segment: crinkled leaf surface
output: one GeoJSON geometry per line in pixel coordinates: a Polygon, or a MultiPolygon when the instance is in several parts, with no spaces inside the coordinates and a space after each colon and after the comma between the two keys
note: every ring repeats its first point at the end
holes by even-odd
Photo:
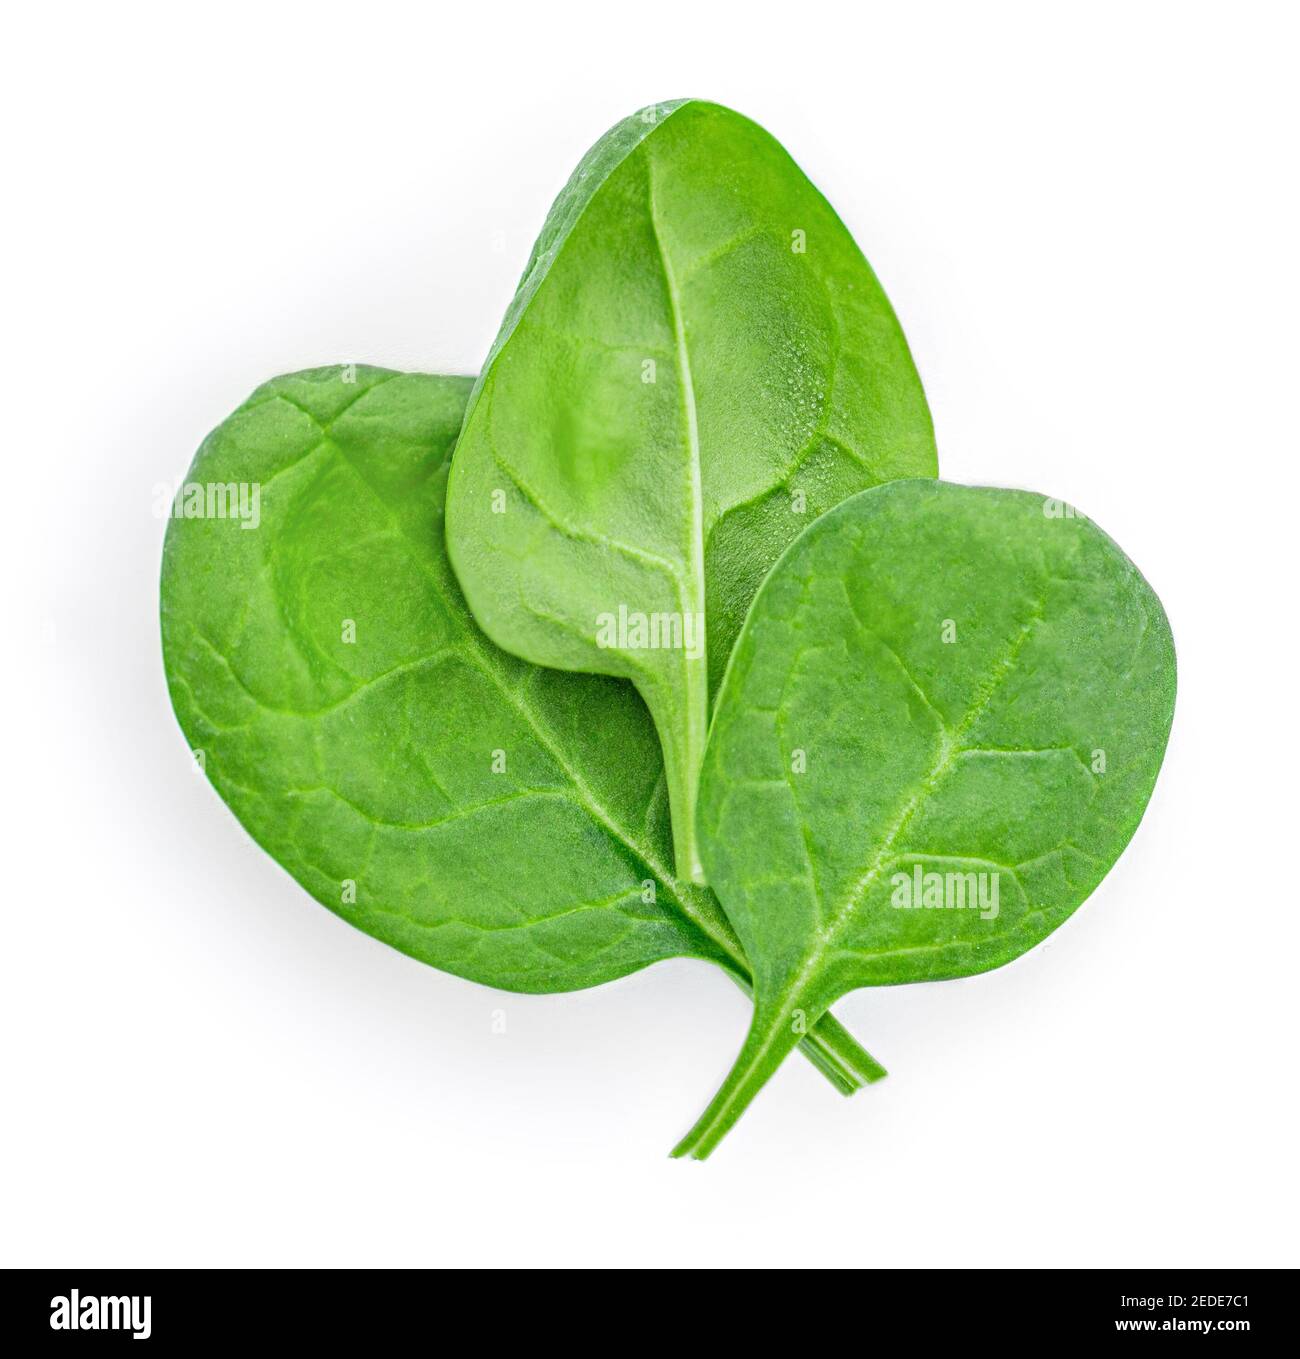
{"type": "Polygon", "coordinates": [[[817,515],[854,492],[895,477],[935,475],[935,450],[927,404],[900,327],[871,269],[838,217],[778,143],[754,123],[718,105],[685,100],[652,108],[617,125],[589,153],[555,203],[470,404],[451,474],[447,519],[451,558],[475,618],[500,646],[539,664],[626,677],[638,687],[652,712],[666,756],[678,875],[700,879],[692,810],[708,721],[710,680],[716,685],[757,584],[787,544],[817,515]],[[666,629],[646,642],[636,631],[658,617],[666,629]]]}
{"type": "Polygon", "coordinates": [[[745,1048],[717,1099],[678,1151],[706,1155],[793,1044],[797,1018],[810,1022],[838,997],[857,987],[964,976],[1000,966],[1042,941],[1094,890],[1133,834],[1153,788],[1171,725],[1175,692],[1175,653],[1163,607],[1132,563],[1093,523],[1031,493],[909,480],[863,492],[815,523],[775,567],[755,601],[719,698],[703,774],[700,810],[701,842],[711,880],[753,963],[757,1015],[745,1048]]]}
{"type": "MultiPolygon", "coordinates": [[[[350,383],[335,367],[278,378],[264,386],[204,442],[187,477],[190,484],[258,484],[261,516],[255,529],[230,518],[174,518],[168,526],[162,576],[162,629],[166,670],[175,711],[211,782],[255,839],[318,900],[369,934],[435,967],[506,989],[545,992],[593,986],[673,955],[707,958],[747,981],[737,942],[710,892],[673,883],[661,756],[650,719],[631,686],[601,678],[541,670],[500,651],[472,624],[446,559],[441,520],[447,464],[472,380],[359,369],[350,383]]],[[[880,1072],[833,1020],[809,1039],[810,1056],[845,1090],[880,1072]]]]}

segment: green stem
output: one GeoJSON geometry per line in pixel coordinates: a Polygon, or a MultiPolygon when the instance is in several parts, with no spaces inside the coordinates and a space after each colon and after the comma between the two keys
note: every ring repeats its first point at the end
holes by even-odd
{"type": "Polygon", "coordinates": [[[687,661],[685,694],[679,701],[674,695],[661,704],[660,694],[650,688],[642,690],[659,735],[665,766],[676,875],[680,879],[702,887],[707,882],[700,856],[696,828],[696,806],[700,773],[707,736],[707,676],[702,661],[687,661]]]}
{"type": "MultiPolygon", "coordinates": [[[[845,1096],[851,1095],[864,1086],[882,1079],[889,1073],[828,1010],[799,1041],[800,1050],[810,1063],[819,1071],[845,1096]]],[[[727,967],[726,972],[745,994],[752,999],[752,988],[747,978],[727,967]]]]}
{"type": "Polygon", "coordinates": [[[757,1005],[754,1020],[744,1045],[732,1069],[704,1113],[671,1153],[673,1157],[690,1156],[701,1160],[706,1159],[804,1035],[793,1019],[804,1012],[795,1004],[788,1002],[778,1009],[769,1010],[757,1005]]]}
{"type": "MultiPolygon", "coordinates": [[[[676,876],[698,886],[707,885],[696,837],[696,801],[700,771],[707,735],[707,672],[703,656],[686,659],[685,720],[680,729],[673,719],[678,706],[675,695],[664,701],[660,692],[649,686],[641,691],[657,730],[664,759],[676,876]]],[[[815,1026],[802,1032],[797,1040],[808,1060],[844,1095],[851,1095],[864,1085],[881,1079],[888,1073],[836,1019],[826,1013],[815,1026]]],[[[747,994],[753,995],[740,944],[728,923],[725,940],[705,928],[714,943],[731,957],[727,970],[747,994]]]]}
{"type": "Polygon", "coordinates": [[[867,1085],[883,1079],[888,1073],[834,1016],[827,1013],[800,1042],[799,1047],[804,1056],[846,1096],[867,1085]]]}

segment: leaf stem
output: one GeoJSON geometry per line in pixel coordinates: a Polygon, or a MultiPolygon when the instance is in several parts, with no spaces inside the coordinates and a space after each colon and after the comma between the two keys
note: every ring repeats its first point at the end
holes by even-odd
{"type": "MultiPolygon", "coordinates": [[[[864,1086],[883,1079],[889,1073],[828,1010],[799,1041],[800,1050],[807,1060],[831,1082],[842,1095],[849,1096],[864,1086]]],[[[723,969],[752,1001],[753,992],[748,977],[729,966],[723,969]]]]}
{"type": "Polygon", "coordinates": [[[794,1003],[789,1002],[775,1010],[757,1006],[753,1023],[735,1064],[701,1117],[670,1154],[675,1157],[689,1156],[705,1160],[742,1114],[784,1059],[805,1036],[803,1026],[794,1021],[805,1013],[794,1003]]]}
{"type": "Polygon", "coordinates": [[[686,687],[680,708],[682,718],[680,731],[671,704],[666,704],[662,722],[654,695],[645,694],[658,732],[664,757],[676,876],[695,885],[705,885],[707,880],[702,866],[696,831],[696,805],[700,772],[707,732],[707,680],[701,663],[688,662],[686,687]]]}
{"type": "Polygon", "coordinates": [[[800,1042],[800,1052],[846,1096],[867,1085],[883,1079],[888,1073],[836,1018],[827,1012],[800,1042]]]}

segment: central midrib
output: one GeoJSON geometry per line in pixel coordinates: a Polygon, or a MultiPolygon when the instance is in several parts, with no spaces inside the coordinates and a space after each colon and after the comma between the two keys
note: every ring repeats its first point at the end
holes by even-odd
{"type": "Polygon", "coordinates": [[[993,665],[966,712],[956,726],[943,728],[937,754],[931,769],[900,809],[867,869],[858,877],[827,925],[821,931],[817,944],[790,985],[783,990],[783,998],[797,995],[808,976],[815,970],[890,858],[895,846],[912,821],[922,803],[932,794],[951,769],[954,761],[963,748],[963,740],[986,710],[993,697],[1011,672],[1034,627],[1043,618],[1044,606],[1040,601],[1032,610],[1011,641],[1005,654],[993,665]]]}
{"type": "MultiPolygon", "coordinates": [[[[708,715],[708,636],[705,606],[703,497],[697,405],[679,285],[661,232],[656,203],[653,159],[646,153],[647,208],[663,274],[674,338],[686,437],[688,521],[686,526],[684,574],[679,583],[683,616],[683,638],[691,618],[695,619],[700,640],[699,654],[693,657],[685,646],[682,652],[684,723],[681,757],[688,787],[673,790],[670,777],[670,798],[684,796],[687,804],[682,812],[673,811],[675,827],[679,815],[684,816],[688,826],[694,821],[695,791],[707,733],[708,715]]],[[[692,864],[677,864],[678,872],[690,879],[701,880],[697,849],[691,848],[692,864]]],[[[675,853],[682,854],[674,830],[675,853]]]]}
{"type": "Polygon", "coordinates": [[[674,337],[685,425],[687,452],[688,523],[687,527],[685,573],[681,583],[684,610],[693,611],[703,626],[705,601],[703,531],[703,501],[697,405],[679,288],[673,267],[661,233],[656,206],[653,161],[647,156],[646,162],[648,205],[650,221],[664,277],[674,337]]]}

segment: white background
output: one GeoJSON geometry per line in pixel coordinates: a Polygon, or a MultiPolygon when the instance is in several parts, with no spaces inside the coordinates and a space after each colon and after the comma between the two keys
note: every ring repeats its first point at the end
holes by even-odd
{"type": "Polygon", "coordinates": [[[24,5],[8,15],[2,55],[4,616],[4,926],[0,938],[0,1264],[1296,1265],[1296,739],[1297,321],[1296,24],[1283,5],[649,4],[470,5],[24,5]],[[792,1060],[707,1165],[666,1158],[724,1074],[747,1026],[740,994],[706,965],[674,962],[590,993],[543,998],[504,996],[402,958],[326,913],[256,848],[190,765],[165,694],[155,619],[161,538],[152,487],[181,475],[202,436],[268,375],[348,359],[471,373],[484,356],[551,198],[587,146],[626,112],[685,93],[727,102],[769,127],[827,194],[864,247],[900,314],[928,389],[946,478],[1029,487],[1076,503],[1122,543],[1165,601],[1179,647],[1180,691],[1171,747],[1144,825],[1104,885],[1047,947],[975,980],[854,994],[838,1010],[893,1074],[847,1102],[792,1060]]]}

